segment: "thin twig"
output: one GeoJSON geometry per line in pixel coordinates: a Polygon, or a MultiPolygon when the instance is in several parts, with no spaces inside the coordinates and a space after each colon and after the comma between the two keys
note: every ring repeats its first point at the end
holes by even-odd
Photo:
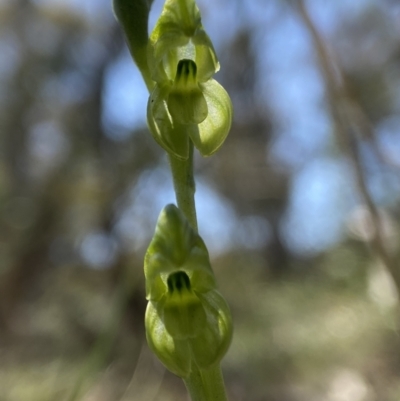
{"type": "Polygon", "coordinates": [[[361,106],[349,98],[345,82],[339,68],[338,64],[333,62],[332,57],[329,53],[324,42],[309,15],[302,0],[296,3],[299,14],[304,24],[308,30],[311,36],[315,47],[320,68],[325,81],[329,107],[333,120],[335,131],[338,136],[338,141],[351,162],[355,173],[358,189],[369,213],[374,229],[370,244],[371,249],[381,261],[391,275],[395,283],[398,290],[400,290],[400,275],[397,266],[396,261],[388,251],[385,245],[383,229],[378,208],[374,202],[368,190],[366,182],[366,178],[357,144],[357,134],[371,128],[371,125],[361,106]]]}

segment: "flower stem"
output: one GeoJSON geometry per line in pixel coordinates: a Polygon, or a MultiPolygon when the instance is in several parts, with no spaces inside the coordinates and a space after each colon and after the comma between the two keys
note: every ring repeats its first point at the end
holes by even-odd
{"type": "Polygon", "coordinates": [[[184,380],[187,389],[190,394],[192,401],[227,401],[227,398],[222,374],[219,363],[217,365],[209,369],[200,369],[196,366],[192,366],[192,371],[189,377],[184,380]]]}
{"type": "Polygon", "coordinates": [[[184,214],[193,229],[197,231],[197,219],[195,205],[195,200],[194,196],[195,192],[195,184],[193,172],[193,144],[190,140],[189,147],[189,156],[187,160],[180,160],[169,153],[169,158],[177,202],[179,208],[184,214]]]}

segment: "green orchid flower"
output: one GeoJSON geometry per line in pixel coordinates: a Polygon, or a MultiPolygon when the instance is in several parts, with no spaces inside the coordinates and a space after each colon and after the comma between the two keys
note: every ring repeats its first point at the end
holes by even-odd
{"type": "Polygon", "coordinates": [[[175,76],[178,63],[182,59],[191,59],[196,63],[198,72],[198,77],[201,82],[207,81],[219,70],[220,66],[213,46],[201,23],[201,17],[200,12],[194,0],[166,0],[162,12],[150,37],[150,45],[148,51],[148,63],[152,72],[152,79],[158,83],[162,83],[168,80],[173,80],[175,76]]]}
{"type": "Polygon", "coordinates": [[[151,77],[156,83],[148,101],[147,114],[148,124],[153,137],[167,152],[180,159],[187,160],[189,153],[189,141],[191,140],[203,156],[208,156],[216,152],[223,143],[230,129],[232,120],[232,105],[229,96],[222,86],[211,77],[219,70],[219,64],[212,43],[202,27],[200,13],[194,0],[167,0],[162,13],[150,37],[148,56],[148,63],[151,68],[151,77]]]}
{"type": "Polygon", "coordinates": [[[175,205],[169,205],[164,208],[159,217],[155,233],[145,257],[146,288],[148,303],[145,320],[147,340],[150,347],[169,370],[183,378],[188,378],[193,368],[193,364],[199,369],[208,369],[220,361],[229,347],[232,335],[232,322],[228,305],[216,288],[215,278],[211,268],[208,252],[202,239],[191,227],[180,210],[175,205]]]}

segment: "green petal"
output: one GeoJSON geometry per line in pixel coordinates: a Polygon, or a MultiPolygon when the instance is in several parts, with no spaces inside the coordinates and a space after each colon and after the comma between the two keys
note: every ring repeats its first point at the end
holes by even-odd
{"type": "Polygon", "coordinates": [[[168,110],[167,101],[170,90],[170,86],[166,85],[162,86],[156,85],[152,93],[149,98],[147,109],[147,120],[150,131],[154,138],[160,146],[164,148],[167,152],[171,153],[178,158],[186,160],[189,154],[189,143],[187,131],[183,125],[173,122],[172,118],[168,110]]]}
{"type": "Polygon", "coordinates": [[[172,272],[176,270],[176,266],[171,264],[169,260],[163,256],[160,252],[152,252],[149,248],[146,254],[145,259],[146,290],[146,298],[155,302],[160,301],[162,297],[164,297],[168,290],[167,285],[167,281],[168,275],[172,272]]]}
{"type": "Polygon", "coordinates": [[[214,274],[211,267],[207,250],[203,242],[200,237],[201,245],[193,247],[191,252],[186,259],[184,267],[186,272],[189,274],[193,290],[197,293],[201,293],[210,291],[212,289],[216,288],[216,284],[214,274]]]}
{"type": "Polygon", "coordinates": [[[217,81],[211,80],[199,85],[207,102],[208,112],[207,118],[197,126],[191,127],[189,135],[195,146],[203,156],[209,156],[218,150],[225,140],[229,132],[231,126],[233,114],[232,104],[229,96],[223,87],[217,81]]]}
{"type": "Polygon", "coordinates": [[[165,80],[172,80],[176,72],[176,67],[180,58],[179,48],[181,48],[189,42],[189,38],[185,36],[179,28],[180,27],[172,26],[170,30],[161,35],[157,41],[153,43],[152,47],[149,47],[148,58],[148,63],[151,69],[153,80],[160,83],[165,82],[165,80]]]}
{"type": "Polygon", "coordinates": [[[165,366],[173,373],[181,377],[186,377],[189,375],[191,368],[191,361],[189,344],[188,342],[175,339],[168,333],[160,316],[156,308],[152,302],[148,302],[145,316],[146,336],[149,346],[165,366]]]}
{"type": "Polygon", "coordinates": [[[206,33],[203,28],[197,30],[195,35],[192,39],[192,41],[195,46],[195,60],[197,67],[198,74],[198,78],[199,82],[204,82],[209,80],[215,73],[219,71],[220,67],[213,45],[210,39],[206,33]]]}

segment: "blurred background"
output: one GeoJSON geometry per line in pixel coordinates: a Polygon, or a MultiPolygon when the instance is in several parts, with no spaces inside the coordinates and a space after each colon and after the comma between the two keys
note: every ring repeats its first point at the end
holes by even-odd
{"type": "MultiPolygon", "coordinates": [[[[200,231],[209,248],[220,289],[230,303],[236,327],[232,346],[223,363],[230,401],[396,401],[400,399],[400,339],[399,335],[400,239],[400,3],[396,0],[296,0],[198,0],[204,23],[220,58],[221,70],[216,77],[230,93],[235,109],[234,126],[224,146],[213,158],[196,158],[197,199],[200,231]]],[[[129,401],[183,401],[188,399],[182,381],[166,371],[149,352],[144,338],[143,317],[145,307],[143,257],[162,207],[175,200],[166,158],[146,129],[146,88],[131,60],[109,0],[0,0],[0,400],[5,401],[129,401]]],[[[150,29],[161,11],[162,0],[155,0],[151,13],[150,29]]]]}

